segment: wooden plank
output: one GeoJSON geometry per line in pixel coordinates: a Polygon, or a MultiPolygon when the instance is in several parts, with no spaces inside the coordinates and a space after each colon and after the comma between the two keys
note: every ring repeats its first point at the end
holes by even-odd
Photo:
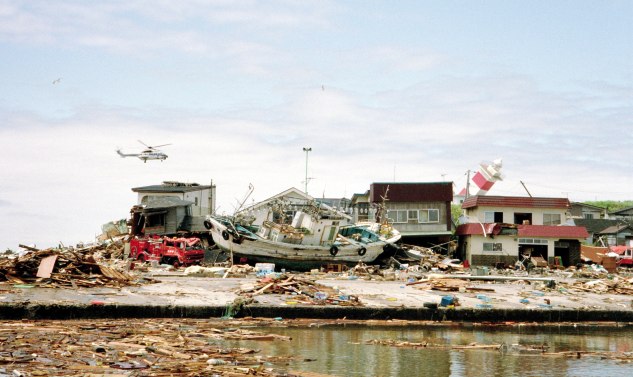
{"type": "Polygon", "coordinates": [[[39,265],[38,272],[37,270],[36,276],[42,278],[50,278],[53,270],[55,266],[55,263],[57,259],[57,255],[51,255],[42,259],[39,265]]]}

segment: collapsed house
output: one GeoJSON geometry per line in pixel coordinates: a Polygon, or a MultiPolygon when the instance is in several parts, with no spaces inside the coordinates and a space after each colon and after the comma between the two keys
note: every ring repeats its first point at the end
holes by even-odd
{"type": "Polygon", "coordinates": [[[131,190],[138,193],[138,203],[132,207],[129,224],[131,235],[174,235],[186,233],[208,233],[203,223],[207,215],[212,214],[215,206],[215,184],[205,186],[194,183],[185,183],[167,181],[159,185],[155,185],[135,188],[131,190]]]}

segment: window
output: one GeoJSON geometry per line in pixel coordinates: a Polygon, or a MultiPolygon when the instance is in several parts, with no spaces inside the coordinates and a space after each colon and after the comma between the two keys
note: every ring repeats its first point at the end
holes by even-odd
{"type": "Polygon", "coordinates": [[[151,228],[152,227],[166,226],[165,225],[165,215],[166,214],[163,213],[159,214],[147,214],[146,221],[146,226],[151,228]]]}
{"type": "Polygon", "coordinates": [[[391,210],[387,211],[387,216],[391,222],[395,223],[406,223],[407,221],[407,211],[405,210],[391,210]]]}
{"type": "Polygon", "coordinates": [[[585,219],[594,219],[594,214],[590,213],[585,213],[584,216],[585,219]]]}
{"type": "Polygon", "coordinates": [[[420,210],[419,213],[419,222],[422,223],[435,223],[439,222],[439,210],[437,209],[426,209],[424,210],[420,210]]]}
{"type": "Polygon", "coordinates": [[[519,238],[518,241],[519,244],[548,244],[548,240],[544,239],[540,239],[524,238],[519,238]]]}
{"type": "Polygon", "coordinates": [[[418,211],[416,210],[409,210],[408,213],[408,222],[417,223],[418,221],[418,211]]]}
{"type": "Polygon", "coordinates": [[[502,243],[490,243],[484,242],[483,245],[483,251],[493,252],[502,251],[502,243]]]}
{"type": "Polygon", "coordinates": [[[391,222],[396,223],[435,223],[439,222],[439,209],[427,209],[423,210],[387,210],[387,216],[391,222]]]}
{"type": "Polygon", "coordinates": [[[514,224],[520,224],[529,225],[533,224],[532,219],[532,213],[514,213],[514,224]]]}
{"type": "Polygon", "coordinates": [[[503,212],[485,211],[484,214],[484,223],[503,223],[503,212]]]}
{"type": "Polygon", "coordinates": [[[543,213],[543,225],[557,225],[561,224],[561,214],[549,214],[545,213],[544,215],[543,213]]]}

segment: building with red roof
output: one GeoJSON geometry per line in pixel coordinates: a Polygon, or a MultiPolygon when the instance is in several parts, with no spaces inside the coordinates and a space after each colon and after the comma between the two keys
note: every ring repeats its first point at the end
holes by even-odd
{"type": "Polygon", "coordinates": [[[588,238],[588,233],[585,227],[573,225],[569,220],[571,216],[569,199],[563,198],[515,197],[499,196],[479,196],[467,197],[462,204],[463,214],[455,234],[458,238],[458,256],[474,265],[484,266],[501,264],[506,265],[513,265],[530,257],[539,257],[552,263],[561,263],[566,266],[580,263],[580,244],[588,238]]]}
{"type": "Polygon", "coordinates": [[[353,194],[352,203],[354,221],[388,221],[402,236],[402,241],[408,244],[430,247],[436,247],[436,251],[446,251],[452,236],[451,202],[453,201],[453,182],[379,182],[370,184],[370,188],[365,194],[353,194]]]}

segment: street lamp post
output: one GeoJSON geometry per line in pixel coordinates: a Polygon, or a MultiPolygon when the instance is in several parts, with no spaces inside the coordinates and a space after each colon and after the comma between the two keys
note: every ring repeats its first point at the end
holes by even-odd
{"type": "Polygon", "coordinates": [[[308,180],[308,153],[312,150],[311,147],[304,147],[303,150],[306,154],[306,159],[305,178],[305,193],[307,196],[308,192],[307,190],[308,180]]]}

